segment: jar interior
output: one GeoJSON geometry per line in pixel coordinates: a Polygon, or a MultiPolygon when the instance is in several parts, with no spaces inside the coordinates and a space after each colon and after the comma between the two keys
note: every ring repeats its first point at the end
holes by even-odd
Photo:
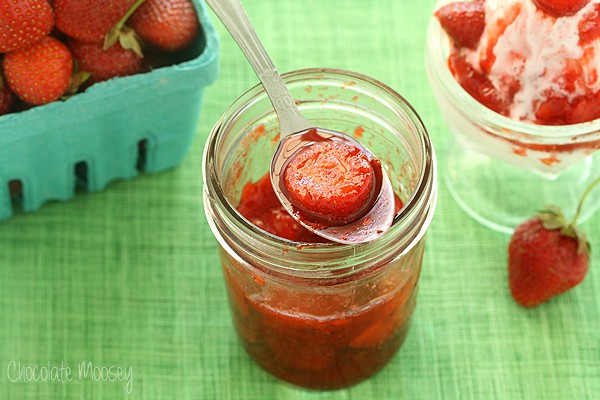
{"type": "MultiPolygon", "coordinates": [[[[318,127],[341,132],[355,138],[367,147],[382,162],[391,180],[395,192],[404,204],[408,202],[419,182],[424,157],[416,126],[404,110],[400,109],[376,87],[369,84],[359,84],[344,77],[325,77],[309,80],[301,76],[287,81],[287,85],[301,112],[318,127]]],[[[249,93],[249,99],[228,121],[218,153],[225,158],[217,163],[223,166],[220,172],[223,191],[234,208],[239,202],[243,186],[249,182],[255,182],[269,171],[271,159],[278,145],[279,133],[278,120],[268,99],[259,87],[249,93]]]]}

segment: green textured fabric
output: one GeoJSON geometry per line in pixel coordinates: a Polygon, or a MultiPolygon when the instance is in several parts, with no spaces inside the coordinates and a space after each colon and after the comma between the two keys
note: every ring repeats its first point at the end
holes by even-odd
{"type": "MultiPolygon", "coordinates": [[[[277,381],[254,365],[238,343],[231,323],[214,239],[204,217],[201,195],[201,159],[204,142],[213,123],[234,98],[258,80],[221,24],[213,17],[221,38],[221,72],[218,81],[206,90],[198,134],[190,153],[176,170],[111,184],[104,192],[78,195],[72,202],[48,204],[34,214],[18,215],[0,225],[0,399],[257,399],[595,399],[600,397],[600,254],[593,250],[590,272],[580,287],[532,311],[517,306],[508,293],[506,264],[508,236],[487,229],[469,218],[457,205],[440,178],[440,193],[437,212],[428,236],[418,303],[411,330],[402,350],[384,370],[371,379],[350,389],[331,392],[304,391],[277,381]],[[71,367],[71,379],[15,383],[18,366],[58,366],[71,367]],[[79,375],[79,367],[91,364],[98,373],[111,367],[113,382],[79,375]]],[[[441,157],[449,137],[426,79],[424,67],[425,30],[435,1],[429,0],[308,0],[246,1],[246,9],[280,71],[322,66],[349,69],[375,77],[403,94],[422,116],[441,157]]],[[[581,226],[600,247],[600,213],[581,226]]]]}

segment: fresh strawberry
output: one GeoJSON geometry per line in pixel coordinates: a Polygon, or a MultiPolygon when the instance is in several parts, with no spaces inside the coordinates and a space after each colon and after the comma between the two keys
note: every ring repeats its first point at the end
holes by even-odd
{"type": "Polygon", "coordinates": [[[133,14],[130,21],[130,25],[140,38],[147,44],[164,51],[175,51],[183,49],[191,43],[197,36],[199,29],[199,23],[194,6],[190,0],[146,0],[133,14]]]}
{"type": "Polygon", "coordinates": [[[4,82],[4,78],[0,74],[0,115],[6,114],[10,112],[14,101],[14,96],[8,85],[4,82]]]}
{"type": "Polygon", "coordinates": [[[7,82],[15,94],[24,101],[30,104],[37,105],[45,104],[60,98],[69,87],[73,68],[73,60],[69,49],[61,42],[53,37],[47,36],[39,42],[25,49],[5,54],[3,65],[7,82]]]}
{"type": "Polygon", "coordinates": [[[54,14],[51,7],[46,0],[8,0],[2,2],[0,8],[0,53],[8,52],[24,48],[38,41],[49,34],[54,25],[54,14]]]}
{"type": "Polygon", "coordinates": [[[79,70],[87,72],[91,74],[86,83],[93,83],[103,81],[114,77],[131,75],[140,72],[142,67],[142,60],[134,51],[123,49],[119,42],[104,51],[102,43],[84,43],[72,40],[67,43],[77,63],[79,70]]]}
{"type": "Polygon", "coordinates": [[[572,15],[584,7],[588,4],[590,0],[533,0],[533,3],[542,11],[554,17],[560,17],[572,15]]]}
{"type": "Polygon", "coordinates": [[[54,8],[56,19],[56,27],[65,34],[80,41],[90,43],[98,43],[103,42],[105,37],[109,31],[127,12],[136,0],[55,0],[54,8]]]}
{"type": "Polygon", "coordinates": [[[535,217],[528,220],[517,227],[511,239],[508,249],[508,265],[509,285],[512,296],[516,302],[525,307],[534,307],[578,285],[584,278],[588,270],[590,247],[583,232],[576,225],[577,218],[583,201],[594,185],[600,182],[599,176],[590,186],[579,203],[577,214],[571,223],[567,222],[559,207],[549,206],[535,217]]]}
{"type": "Polygon", "coordinates": [[[458,47],[476,48],[485,27],[485,11],[483,3],[479,2],[461,1],[457,1],[446,5],[437,10],[435,14],[443,28],[458,47]]]}

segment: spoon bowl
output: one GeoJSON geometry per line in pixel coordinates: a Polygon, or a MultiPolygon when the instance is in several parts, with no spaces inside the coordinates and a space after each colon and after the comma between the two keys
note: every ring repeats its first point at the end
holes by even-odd
{"type": "Polygon", "coordinates": [[[276,195],[286,210],[297,221],[306,228],[320,236],[331,241],[346,244],[353,244],[371,242],[385,233],[392,224],[395,209],[393,189],[385,170],[371,152],[354,139],[340,132],[333,132],[316,126],[302,115],[281,77],[257,36],[239,0],[207,0],[208,4],[230,33],[250,63],[262,84],[275,110],[280,125],[280,140],[272,161],[270,172],[271,182],[276,195]],[[376,194],[359,217],[341,225],[329,225],[317,220],[314,216],[300,211],[287,194],[282,177],[287,165],[302,149],[324,140],[340,140],[357,147],[366,154],[374,166],[376,194]]]}

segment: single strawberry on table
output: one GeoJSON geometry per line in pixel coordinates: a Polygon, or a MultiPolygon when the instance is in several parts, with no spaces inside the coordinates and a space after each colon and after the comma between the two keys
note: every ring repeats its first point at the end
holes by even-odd
{"type": "Polygon", "coordinates": [[[36,105],[42,105],[58,99],[66,92],[70,85],[73,68],[73,59],[70,51],[60,40],[47,36],[37,43],[24,49],[5,54],[3,64],[6,80],[14,93],[21,99],[29,104],[36,105]]]}
{"type": "Polygon", "coordinates": [[[38,41],[49,34],[53,27],[55,18],[52,9],[46,0],[3,0],[0,4],[0,53],[14,51],[28,46],[38,41]]]}
{"type": "Polygon", "coordinates": [[[589,263],[590,247],[585,235],[576,225],[580,210],[586,196],[600,180],[599,176],[587,189],[579,203],[576,214],[572,222],[568,222],[558,207],[550,206],[543,210],[536,216],[526,221],[517,227],[511,239],[508,250],[508,265],[509,285],[512,296],[516,302],[525,307],[533,307],[545,302],[554,297],[569,290],[579,284],[584,278],[588,270],[589,263]]]}

